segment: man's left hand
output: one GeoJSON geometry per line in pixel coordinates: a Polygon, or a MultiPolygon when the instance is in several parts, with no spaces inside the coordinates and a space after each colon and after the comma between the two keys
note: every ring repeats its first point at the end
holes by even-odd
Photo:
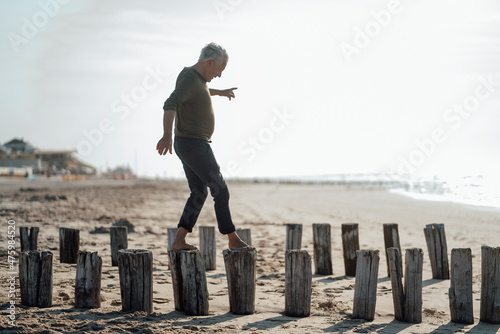
{"type": "Polygon", "coordinates": [[[230,101],[233,98],[235,98],[234,90],[238,89],[239,88],[235,87],[233,88],[222,90],[219,91],[219,95],[222,96],[228,97],[230,101]]]}

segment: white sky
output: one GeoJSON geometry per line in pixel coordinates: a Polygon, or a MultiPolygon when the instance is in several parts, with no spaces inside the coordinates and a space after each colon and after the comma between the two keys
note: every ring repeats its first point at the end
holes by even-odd
{"type": "Polygon", "coordinates": [[[162,133],[162,105],[174,87],[176,77],[182,67],[194,65],[202,47],[213,40],[228,49],[230,61],[222,77],[209,84],[212,88],[239,87],[234,100],[212,97],[217,119],[212,147],[226,177],[246,176],[309,175],[363,172],[396,172],[410,168],[415,175],[440,175],[449,176],[481,174],[497,176],[500,165],[498,150],[500,139],[500,84],[487,91],[479,77],[500,83],[500,3],[493,1],[309,1],[218,0],[214,1],[116,0],[101,1],[61,0],[22,1],[11,0],[0,3],[1,94],[0,143],[20,136],[41,149],[79,149],[79,157],[101,169],[128,164],[143,176],[182,176],[182,169],[177,156],[159,157],[154,149],[162,133]],[[142,92],[143,80],[150,75],[147,67],[169,74],[160,78],[160,85],[147,78],[147,83],[153,88],[125,114],[125,103],[120,101],[122,95],[142,92]],[[346,43],[354,47],[358,31],[372,29],[368,44],[347,60],[340,48],[346,43]],[[384,27],[376,21],[373,13],[387,12],[395,2],[397,11],[388,17],[383,15],[384,27]],[[480,101],[462,116],[449,108],[480,101]],[[96,134],[102,121],[108,131],[100,138],[96,134]],[[52,4],[52,16],[46,15],[41,4],[52,4]],[[276,113],[292,115],[284,121],[276,118],[276,113]],[[14,48],[12,40],[16,38],[26,38],[14,48]],[[439,141],[429,142],[437,130],[439,141]],[[94,144],[84,135],[94,133],[94,144]],[[35,33],[26,27],[38,23],[35,33]],[[475,97],[477,88],[482,95],[480,100],[475,97]],[[409,161],[403,169],[402,159],[409,161]],[[424,143],[420,149],[416,142],[424,143]]]}

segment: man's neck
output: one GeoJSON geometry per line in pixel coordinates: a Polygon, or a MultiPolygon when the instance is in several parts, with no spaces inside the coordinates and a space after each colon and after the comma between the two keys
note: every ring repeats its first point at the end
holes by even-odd
{"type": "Polygon", "coordinates": [[[205,68],[201,62],[199,61],[194,65],[190,67],[192,68],[198,72],[204,79],[205,77],[205,68]]]}

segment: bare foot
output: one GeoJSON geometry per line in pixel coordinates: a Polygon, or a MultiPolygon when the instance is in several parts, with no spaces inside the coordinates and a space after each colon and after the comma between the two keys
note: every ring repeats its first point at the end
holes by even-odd
{"type": "Polygon", "coordinates": [[[230,250],[243,250],[252,251],[256,250],[256,248],[247,244],[240,239],[239,238],[234,240],[232,239],[229,240],[228,246],[230,250]]]}
{"type": "Polygon", "coordinates": [[[175,252],[182,250],[197,250],[197,247],[193,245],[189,244],[184,241],[185,242],[177,242],[179,243],[174,242],[171,247],[171,250],[175,252]]]}
{"type": "Polygon", "coordinates": [[[179,227],[177,233],[176,237],[173,243],[172,242],[171,250],[175,252],[182,250],[197,250],[197,248],[193,245],[186,243],[185,239],[188,232],[188,230],[182,227],[179,227]]]}

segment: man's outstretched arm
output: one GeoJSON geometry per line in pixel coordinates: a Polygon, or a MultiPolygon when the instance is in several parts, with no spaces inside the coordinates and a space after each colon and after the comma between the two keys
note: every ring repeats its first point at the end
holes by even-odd
{"type": "Polygon", "coordinates": [[[237,89],[237,87],[233,87],[233,88],[223,90],[213,89],[209,89],[211,97],[212,96],[216,95],[220,96],[224,96],[229,98],[230,101],[232,99],[230,98],[235,98],[235,95],[233,91],[237,89]]]}
{"type": "Polygon", "coordinates": [[[156,149],[160,155],[164,155],[168,152],[172,153],[172,142],[173,144],[172,135],[173,123],[175,118],[176,112],[175,110],[164,110],[163,125],[164,133],[162,138],[158,141],[156,149]]]}

